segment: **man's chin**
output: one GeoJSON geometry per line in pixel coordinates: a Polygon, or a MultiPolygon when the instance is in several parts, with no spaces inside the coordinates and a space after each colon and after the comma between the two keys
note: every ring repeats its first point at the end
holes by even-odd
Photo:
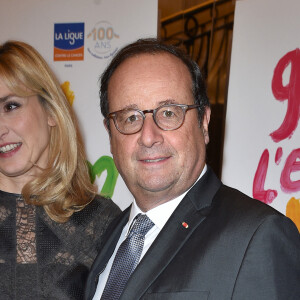
{"type": "Polygon", "coordinates": [[[140,188],[141,189],[148,193],[152,193],[157,194],[167,192],[173,187],[174,183],[175,182],[170,180],[166,181],[165,179],[167,178],[161,178],[153,177],[153,178],[142,181],[139,181],[139,184],[138,184],[140,188]]]}

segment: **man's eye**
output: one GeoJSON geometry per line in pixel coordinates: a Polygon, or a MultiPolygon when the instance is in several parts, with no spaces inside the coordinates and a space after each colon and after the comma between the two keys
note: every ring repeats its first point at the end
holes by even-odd
{"type": "Polygon", "coordinates": [[[136,115],[133,115],[129,116],[126,120],[127,123],[132,123],[138,120],[138,116],[136,115]]]}
{"type": "Polygon", "coordinates": [[[167,110],[163,111],[163,116],[166,118],[171,118],[175,116],[174,112],[170,110],[167,110]]]}
{"type": "Polygon", "coordinates": [[[6,103],[4,106],[4,112],[8,112],[16,109],[21,106],[20,105],[19,103],[9,102],[11,103],[6,103]]]}

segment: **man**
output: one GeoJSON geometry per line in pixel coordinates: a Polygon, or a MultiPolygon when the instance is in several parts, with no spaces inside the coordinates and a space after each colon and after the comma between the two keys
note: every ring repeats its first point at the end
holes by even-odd
{"type": "Polygon", "coordinates": [[[165,45],[156,40],[149,39],[138,41],[120,50],[103,75],[101,82],[101,109],[105,118],[104,122],[110,136],[111,152],[118,170],[135,199],[133,203],[111,229],[106,233],[106,241],[90,272],[86,290],[86,299],[216,299],[300,299],[300,244],[298,231],[290,220],[270,207],[222,184],[205,162],[206,146],[209,141],[208,128],[210,117],[210,109],[200,68],[177,48],[165,45]],[[140,216],[146,214],[148,225],[139,243],[140,254],[127,254],[133,228],[140,216]],[[128,261],[133,257],[138,260],[132,266],[128,261]],[[128,259],[123,259],[125,251],[128,259]]]}

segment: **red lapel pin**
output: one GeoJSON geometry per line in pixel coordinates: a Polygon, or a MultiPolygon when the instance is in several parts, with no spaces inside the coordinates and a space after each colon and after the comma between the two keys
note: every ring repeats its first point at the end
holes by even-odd
{"type": "Polygon", "coordinates": [[[187,229],[189,226],[186,222],[182,222],[182,226],[187,229]]]}

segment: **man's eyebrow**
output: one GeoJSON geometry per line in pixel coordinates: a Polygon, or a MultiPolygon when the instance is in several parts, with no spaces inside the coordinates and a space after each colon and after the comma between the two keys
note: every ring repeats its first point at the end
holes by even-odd
{"type": "Polygon", "coordinates": [[[138,106],[135,104],[130,104],[132,105],[128,105],[122,108],[121,110],[136,109],[138,109],[138,106]]]}
{"type": "Polygon", "coordinates": [[[168,104],[172,104],[177,103],[175,100],[171,99],[168,99],[158,102],[159,106],[162,105],[168,104]]]}
{"type": "MultiPolygon", "coordinates": [[[[178,103],[175,100],[171,99],[165,99],[167,100],[163,100],[158,102],[158,106],[165,105],[165,104],[169,104],[178,103]]],[[[140,109],[137,107],[139,106],[135,104],[132,104],[128,105],[122,108],[121,110],[140,109]]]]}

